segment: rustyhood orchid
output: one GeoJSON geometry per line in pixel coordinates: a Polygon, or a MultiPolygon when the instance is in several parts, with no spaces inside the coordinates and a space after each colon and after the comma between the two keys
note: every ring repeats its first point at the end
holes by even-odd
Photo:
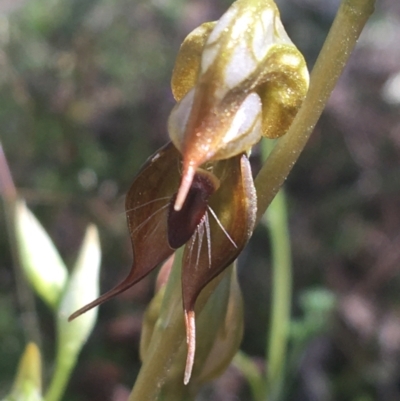
{"type": "Polygon", "coordinates": [[[180,181],[181,156],[172,143],[169,143],[148,159],[137,176],[127,195],[126,202],[126,210],[134,256],[134,263],[130,272],[126,279],[114,288],[72,315],[72,319],[118,294],[135,284],[167,258],[178,248],[186,244],[182,264],[182,291],[189,348],[185,382],[189,380],[194,359],[195,343],[195,321],[194,308],[197,297],[206,284],[237,258],[253,231],[256,211],[256,196],[249,163],[245,154],[215,163],[207,163],[204,168],[196,171],[184,203],[179,211],[174,211],[174,204],[180,181]]]}
{"type": "Polygon", "coordinates": [[[132,286],[170,256],[177,249],[185,245],[182,263],[182,293],[188,345],[188,352],[184,382],[189,382],[195,354],[195,302],[202,288],[236,259],[253,232],[256,213],[256,196],[248,156],[251,149],[262,137],[277,138],[286,132],[305,96],[308,85],[308,72],[303,58],[284,31],[276,5],[271,0],[237,0],[219,21],[203,24],[189,35],[182,44],[172,76],[172,91],[177,102],[169,117],[168,128],[172,141],[149,158],[136,177],[126,197],[126,212],[135,261],[127,278],[114,288],[72,315],[72,319],[132,286]]]}

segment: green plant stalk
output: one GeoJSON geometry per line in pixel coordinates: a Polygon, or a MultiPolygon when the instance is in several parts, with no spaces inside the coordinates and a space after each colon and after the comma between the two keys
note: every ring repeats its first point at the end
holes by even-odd
{"type": "Polygon", "coordinates": [[[344,0],[339,9],[337,15],[311,74],[310,87],[305,100],[287,134],[278,141],[262,168],[255,181],[258,197],[258,213],[257,220],[261,219],[265,209],[269,206],[267,213],[272,245],[272,265],[273,272],[271,329],[267,347],[267,371],[265,400],[273,401],[278,400],[282,389],[290,314],[291,294],[291,269],[289,235],[287,225],[287,217],[284,193],[281,191],[276,195],[300,154],[313,130],[361,32],[374,7],[375,0],[344,0]]]}
{"type": "MultiPolygon", "coordinates": [[[[266,346],[266,350],[267,358],[265,387],[263,399],[274,401],[279,399],[281,394],[284,377],[284,368],[286,359],[288,336],[288,332],[290,321],[291,304],[292,282],[292,272],[290,238],[286,202],[284,190],[281,189],[271,203],[264,216],[270,234],[272,254],[272,280],[271,311],[270,330],[266,346]]],[[[272,141],[264,141],[262,145],[263,159],[266,160],[273,147],[272,141]]]]}
{"type": "Polygon", "coordinates": [[[314,128],[345,65],[367,20],[374,10],[375,0],[343,0],[311,74],[310,85],[307,95],[288,132],[278,140],[274,149],[260,171],[255,180],[258,198],[257,222],[261,219],[265,211],[283,183],[297,160],[314,128]]]}
{"type": "Polygon", "coordinates": [[[291,308],[292,280],[292,272],[290,238],[287,219],[285,192],[281,189],[272,202],[266,214],[268,220],[271,239],[272,257],[272,305],[271,312],[270,331],[267,348],[266,391],[266,399],[272,401],[279,400],[282,389],[289,331],[291,308]]]}
{"type": "Polygon", "coordinates": [[[57,357],[55,366],[55,370],[52,376],[51,382],[45,395],[44,401],[59,401],[64,394],[67,385],[73,369],[75,367],[77,359],[77,355],[73,352],[69,353],[67,349],[64,348],[64,352],[57,353],[57,357]]]}
{"type": "MultiPolygon", "coordinates": [[[[292,277],[291,254],[286,203],[284,191],[281,189],[272,202],[264,216],[271,236],[272,260],[272,285],[270,330],[266,346],[267,362],[265,379],[262,377],[250,359],[242,353],[236,354],[234,362],[245,376],[249,384],[255,400],[260,401],[266,399],[270,401],[278,400],[281,394],[284,376],[284,369],[286,358],[290,319],[292,284],[292,277]]],[[[266,141],[263,150],[267,151],[266,147],[271,141],[266,141]]]]}

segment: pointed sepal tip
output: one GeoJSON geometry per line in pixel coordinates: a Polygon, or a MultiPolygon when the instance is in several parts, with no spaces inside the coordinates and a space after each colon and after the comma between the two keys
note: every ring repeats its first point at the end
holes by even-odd
{"type": "Polygon", "coordinates": [[[187,352],[187,356],[185,369],[184,376],[184,384],[186,385],[189,383],[193,369],[195,353],[196,345],[196,337],[195,318],[195,314],[194,310],[185,310],[184,314],[185,318],[186,334],[187,348],[188,348],[187,352]]]}
{"type": "Polygon", "coordinates": [[[196,170],[195,166],[191,165],[187,165],[189,166],[184,166],[184,170],[182,175],[182,179],[179,187],[176,199],[174,206],[174,210],[176,211],[180,211],[184,203],[192,184],[195,174],[196,170]]]}

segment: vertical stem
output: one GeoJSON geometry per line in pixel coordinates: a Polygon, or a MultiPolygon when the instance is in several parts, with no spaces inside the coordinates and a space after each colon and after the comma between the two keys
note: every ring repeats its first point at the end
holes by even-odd
{"type": "Polygon", "coordinates": [[[59,401],[64,393],[73,369],[75,365],[77,356],[73,353],[72,355],[68,355],[64,353],[57,356],[55,372],[54,372],[48,389],[44,398],[44,401],[59,401]]]}
{"type": "Polygon", "coordinates": [[[311,74],[310,86],[306,97],[288,132],[280,139],[266,162],[257,176],[255,182],[258,198],[258,220],[260,219],[285,180],[312,132],[343,69],[367,20],[374,9],[375,0],[343,0],[326,40],[311,74]]]}
{"type": "Polygon", "coordinates": [[[343,0],[333,24],[312,72],[309,91],[287,134],[279,140],[255,180],[258,197],[258,211],[257,220],[261,219],[266,209],[270,205],[267,215],[269,223],[272,244],[273,276],[271,330],[268,346],[268,361],[266,395],[268,401],[274,401],[278,399],[282,386],[282,380],[287,341],[287,333],[290,314],[291,284],[290,251],[287,229],[287,220],[284,195],[281,191],[272,203],[272,201],[298,158],[314,128],[364,26],[374,8],[375,0],[343,0]]]}
{"type": "MultiPolygon", "coordinates": [[[[265,398],[270,401],[278,400],[282,390],[288,338],[288,332],[290,321],[292,281],[291,251],[285,195],[282,188],[276,196],[268,208],[264,217],[267,221],[267,225],[270,233],[272,254],[272,280],[271,315],[269,336],[266,346],[267,353],[266,380],[266,393],[265,398]]],[[[265,160],[271,148],[272,141],[263,141],[263,154],[265,160]]]]}

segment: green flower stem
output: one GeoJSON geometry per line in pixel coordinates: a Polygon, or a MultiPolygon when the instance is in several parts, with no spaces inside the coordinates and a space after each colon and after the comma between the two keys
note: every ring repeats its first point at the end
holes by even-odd
{"type": "Polygon", "coordinates": [[[284,193],[282,191],[274,198],[300,154],[313,130],[361,32],[374,7],[375,0],[343,0],[331,29],[311,74],[310,87],[305,100],[287,134],[279,140],[255,180],[258,197],[258,221],[262,218],[266,209],[270,205],[267,214],[272,244],[273,273],[271,330],[267,345],[268,355],[268,363],[266,389],[266,399],[273,401],[278,399],[282,388],[284,365],[287,343],[287,333],[290,316],[291,292],[291,272],[290,249],[284,193]]]}
{"type": "Polygon", "coordinates": [[[44,398],[45,401],[56,401],[60,400],[64,393],[73,369],[76,364],[77,355],[73,351],[72,353],[64,352],[62,353],[58,353],[56,363],[55,371],[52,377],[50,385],[44,398]]]}
{"type": "Polygon", "coordinates": [[[250,387],[251,392],[255,401],[260,401],[264,398],[264,389],[263,378],[258,368],[251,358],[241,351],[239,350],[236,354],[232,362],[240,371],[246,379],[250,387]]]}
{"type": "MultiPolygon", "coordinates": [[[[284,190],[281,189],[271,203],[264,216],[270,233],[272,254],[272,277],[271,316],[269,336],[266,347],[267,352],[266,381],[264,398],[270,401],[279,400],[282,389],[286,356],[291,307],[292,279],[291,251],[286,202],[284,190]]],[[[262,147],[264,161],[273,148],[272,141],[264,141],[262,147]]]]}
{"type": "Polygon", "coordinates": [[[298,158],[314,128],[345,65],[367,20],[374,10],[375,0],[343,0],[337,14],[327,38],[321,51],[311,74],[310,86],[306,97],[289,130],[277,143],[270,156],[260,171],[255,180],[258,198],[257,220],[259,221],[286,178],[298,158]]]}
{"type": "Polygon", "coordinates": [[[272,259],[272,304],[270,328],[270,332],[268,341],[267,352],[267,399],[271,401],[279,399],[282,387],[284,374],[284,367],[286,356],[291,307],[292,274],[290,238],[288,226],[285,193],[281,188],[272,202],[265,215],[268,220],[268,225],[271,237],[272,259]]]}
{"type": "MultiPolygon", "coordinates": [[[[167,373],[170,368],[181,345],[185,340],[185,331],[183,318],[181,288],[181,263],[184,247],[176,251],[174,263],[167,285],[159,317],[144,361],[128,401],[154,401],[159,399],[159,392],[166,379],[167,373]]],[[[228,269],[207,285],[200,295],[196,303],[196,313],[198,314],[203,308],[216,287],[229,269],[228,269]]],[[[183,385],[183,373],[182,375],[182,387],[183,385]]],[[[175,401],[180,401],[179,398],[175,401]]]]}

